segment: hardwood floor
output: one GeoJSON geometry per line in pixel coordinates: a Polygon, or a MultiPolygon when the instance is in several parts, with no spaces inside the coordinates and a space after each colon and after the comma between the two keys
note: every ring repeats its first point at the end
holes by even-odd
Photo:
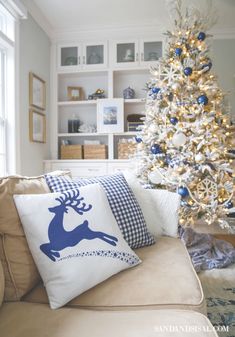
{"type": "Polygon", "coordinates": [[[235,235],[223,234],[215,234],[214,237],[216,237],[218,239],[227,241],[231,243],[235,248],[235,235]]]}

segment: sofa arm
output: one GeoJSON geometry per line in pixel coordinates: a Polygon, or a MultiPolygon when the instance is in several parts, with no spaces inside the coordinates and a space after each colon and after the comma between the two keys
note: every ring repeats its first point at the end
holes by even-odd
{"type": "Polygon", "coordinates": [[[5,281],[3,269],[2,264],[0,259],[0,307],[1,307],[3,300],[4,295],[5,281]]]}

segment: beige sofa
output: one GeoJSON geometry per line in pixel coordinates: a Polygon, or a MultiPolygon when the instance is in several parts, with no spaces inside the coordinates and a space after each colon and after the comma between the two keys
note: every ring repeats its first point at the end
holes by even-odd
{"type": "Polygon", "coordinates": [[[198,329],[196,336],[216,336],[207,318],[201,314],[206,314],[206,305],[200,282],[191,263],[188,253],[179,239],[164,237],[158,239],[155,245],[139,249],[136,252],[143,262],[136,267],[122,272],[114,276],[71,301],[66,307],[54,311],[49,308],[47,296],[31,256],[12,197],[16,193],[47,193],[48,189],[43,177],[30,178],[20,177],[0,179],[0,255],[3,267],[0,272],[0,304],[3,298],[3,303],[0,309],[0,337],[71,337],[142,336],[187,336],[189,327],[198,329]],[[185,327],[185,331],[176,332],[180,326],[185,327]],[[169,331],[173,326],[174,333],[169,331]],[[211,333],[205,331],[209,329],[211,333]]]}

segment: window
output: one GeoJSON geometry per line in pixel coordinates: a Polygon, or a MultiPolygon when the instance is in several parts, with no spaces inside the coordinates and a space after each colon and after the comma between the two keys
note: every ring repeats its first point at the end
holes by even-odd
{"type": "Polygon", "coordinates": [[[4,49],[0,49],[0,176],[6,174],[6,122],[5,117],[6,113],[5,112],[5,91],[6,87],[5,82],[5,75],[6,77],[5,71],[6,67],[5,66],[5,57],[6,57],[4,49]]]}
{"type": "Polygon", "coordinates": [[[14,41],[14,34],[15,36],[14,27],[14,18],[4,6],[0,4],[0,30],[6,37],[12,41],[14,41]]]}
{"type": "Polygon", "coordinates": [[[27,10],[20,0],[0,0],[0,176],[16,173],[16,160],[19,155],[16,150],[17,138],[16,131],[20,132],[16,128],[16,117],[16,113],[19,109],[18,105],[16,106],[16,101],[15,97],[19,95],[18,90],[19,92],[19,67],[14,65],[18,63],[18,58],[14,56],[19,54],[18,38],[18,25],[15,23],[21,19],[27,19],[27,10]]]}
{"type": "Polygon", "coordinates": [[[14,53],[15,55],[14,33],[15,21],[12,15],[0,4],[0,176],[15,173],[15,60],[14,53]]]}

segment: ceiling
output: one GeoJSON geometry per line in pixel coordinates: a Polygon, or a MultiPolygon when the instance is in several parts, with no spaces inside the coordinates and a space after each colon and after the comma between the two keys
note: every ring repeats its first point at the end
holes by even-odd
{"type": "MultiPolygon", "coordinates": [[[[169,23],[168,0],[23,0],[27,7],[33,4],[34,8],[38,8],[50,28],[52,32],[66,31],[91,30],[108,27],[116,28],[120,27],[153,25],[164,26],[169,23]]],[[[219,19],[216,25],[216,30],[235,30],[235,0],[212,0],[218,12],[219,19]]],[[[184,4],[192,4],[198,8],[206,8],[207,0],[182,0],[184,4]]]]}

